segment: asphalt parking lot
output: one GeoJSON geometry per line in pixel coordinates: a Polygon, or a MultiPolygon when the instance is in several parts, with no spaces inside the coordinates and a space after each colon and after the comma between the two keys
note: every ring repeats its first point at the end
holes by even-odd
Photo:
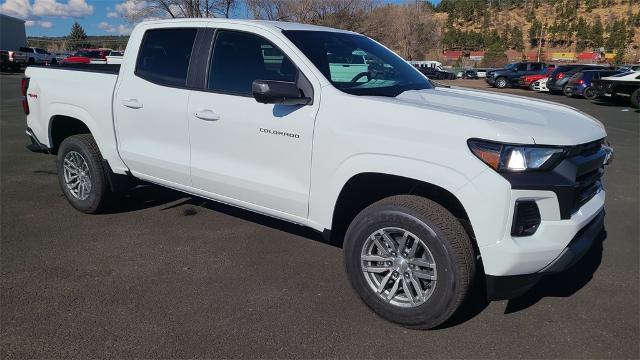
{"type": "MultiPolygon", "coordinates": [[[[429,331],[408,330],[378,318],[354,295],[344,274],[341,249],[325,242],[312,231],[155,186],[136,188],[106,215],[83,215],[70,207],[58,187],[53,157],[26,151],[25,120],[19,97],[20,75],[0,75],[1,116],[0,311],[0,358],[189,358],[193,357],[238,358],[639,358],[639,167],[640,111],[630,108],[514,89],[503,91],[572,105],[604,122],[617,156],[605,175],[607,194],[606,234],[580,263],[565,273],[545,279],[520,299],[487,303],[477,291],[462,311],[440,329],[429,331]]],[[[484,82],[456,80],[449,83],[483,88],[484,82]]]]}

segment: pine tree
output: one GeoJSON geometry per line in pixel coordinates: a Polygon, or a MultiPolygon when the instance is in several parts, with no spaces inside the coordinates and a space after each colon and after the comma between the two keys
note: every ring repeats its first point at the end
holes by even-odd
{"type": "Polygon", "coordinates": [[[69,47],[73,50],[77,50],[86,46],[87,35],[84,30],[78,22],[74,22],[72,26],[71,31],[68,37],[70,43],[69,47]]]}
{"type": "Polygon", "coordinates": [[[538,45],[538,41],[540,41],[540,33],[542,28],[542,24],[536,19],[534,19],[531,26],[529,30],[529,41],[531,46],[534,47],[538,45]]]}
{"type": "Polygon", "coordinates": [[[499,42],[494,42],[496,43],[491,44],[487,50],[483,58],[482,62],[483,66],[494,67],[498,67],[506,63],[507,58],[504,52],[504,48],[502,48],[499,42]]]}
{"type": "Polygon", "coordinates": [[[524,43],[522,30],[519,27],[515,26],[512,29],[510,40],[511,40],[510,47],[518,51],[523,51],[524,49],[524,43]]]}
{"type": "Polygon", "coordinates": [[[588,46],[590,40],[589,27],[584,18],[580,17],[576,25],[576,36],[575,34],[576,42],[576,51],[581,52],[588,46]]]}
{"type": "Polygon", "coordinates": [[[620,50],[616,52],[614,60],[614,64],[617,65],[621,65],[624,61],[624,50],[620,50]]]}
{"type": "Polygon", "coordinates": [[[590,39],[592,44],[595,48],[599,48],[603,46],[604,44],[604,29],[603,25],[599,16],[597,16],[595,21],[591,29],[590,39]]]}

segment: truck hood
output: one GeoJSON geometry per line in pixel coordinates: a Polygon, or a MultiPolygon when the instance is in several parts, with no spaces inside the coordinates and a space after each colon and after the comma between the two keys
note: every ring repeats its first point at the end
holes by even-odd
{"type": "Polygon", "coordinates": [[[435,89],[407,91],[397,96],[392,101],[436,111],[446,112],[452,115],[466,117],[483,122],[482,128],[491,127],[491,132],[495,134],[495,138],[487,140],[512,141],[516,139],[531,138],[534,143],[550,145],[574,145],[594,141],[605,137],[606,133],[603,124],[594,118],[571,107],[557,103],[512,95],[507,96],[486,91],[471,90],[459,88],[452,88],[436,87],[435,89]]]}

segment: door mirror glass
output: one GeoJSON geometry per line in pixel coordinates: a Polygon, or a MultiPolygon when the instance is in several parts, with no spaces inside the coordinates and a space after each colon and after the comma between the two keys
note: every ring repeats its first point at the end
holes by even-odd
{"type": "Polygon", "coordinates": [[[252,92],[253,96],[258,102],[266,104],[306,105],[310,103],[311,99],[303,96],[302,92],[294,82],[290,82],[267,80],[255,80],[252,84],[252,92]]]}

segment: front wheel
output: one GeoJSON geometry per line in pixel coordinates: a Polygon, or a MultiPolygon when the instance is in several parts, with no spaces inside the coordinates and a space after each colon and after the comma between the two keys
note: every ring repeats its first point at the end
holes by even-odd
{"type": "Polygon", "coordinates": [[[532,91],[535,91],[535,83],[533,82],[531,82],[528,87],[530,87],[528,88],[532,91]]]}
{"type": "Polygon", "coordinates": [[[495,85],[498,88],[505,88],[508,86],[508,82],[506,78],[502,77],[501,77],[497,79],[496,78],[495,85]]]}
{"type": "Polygon", "coordinates": [[[475,257],[470,240],[461,224],[451,213],[435,202],[417,196],[401,195],[387,198],[371,205],[358,214],[347,230],[344,244],[346,272],[353,287],[364,302],[381,317],[408,327],[426,329],[435,327],[447,321],[459,307],[466,295],[475,273],[475,257]]]}
{"type": "Polygon", "coordinates": [[[102,162],[102,157],[93,137],[89,134],[81,134],[68,137],[61,143],[57,156],[57,168],[59,184],[65,196],[71,205],[78,210],[85,213],[95,213],[100,211],[106,203],[109,192],[106,174],[102,162]]]}

